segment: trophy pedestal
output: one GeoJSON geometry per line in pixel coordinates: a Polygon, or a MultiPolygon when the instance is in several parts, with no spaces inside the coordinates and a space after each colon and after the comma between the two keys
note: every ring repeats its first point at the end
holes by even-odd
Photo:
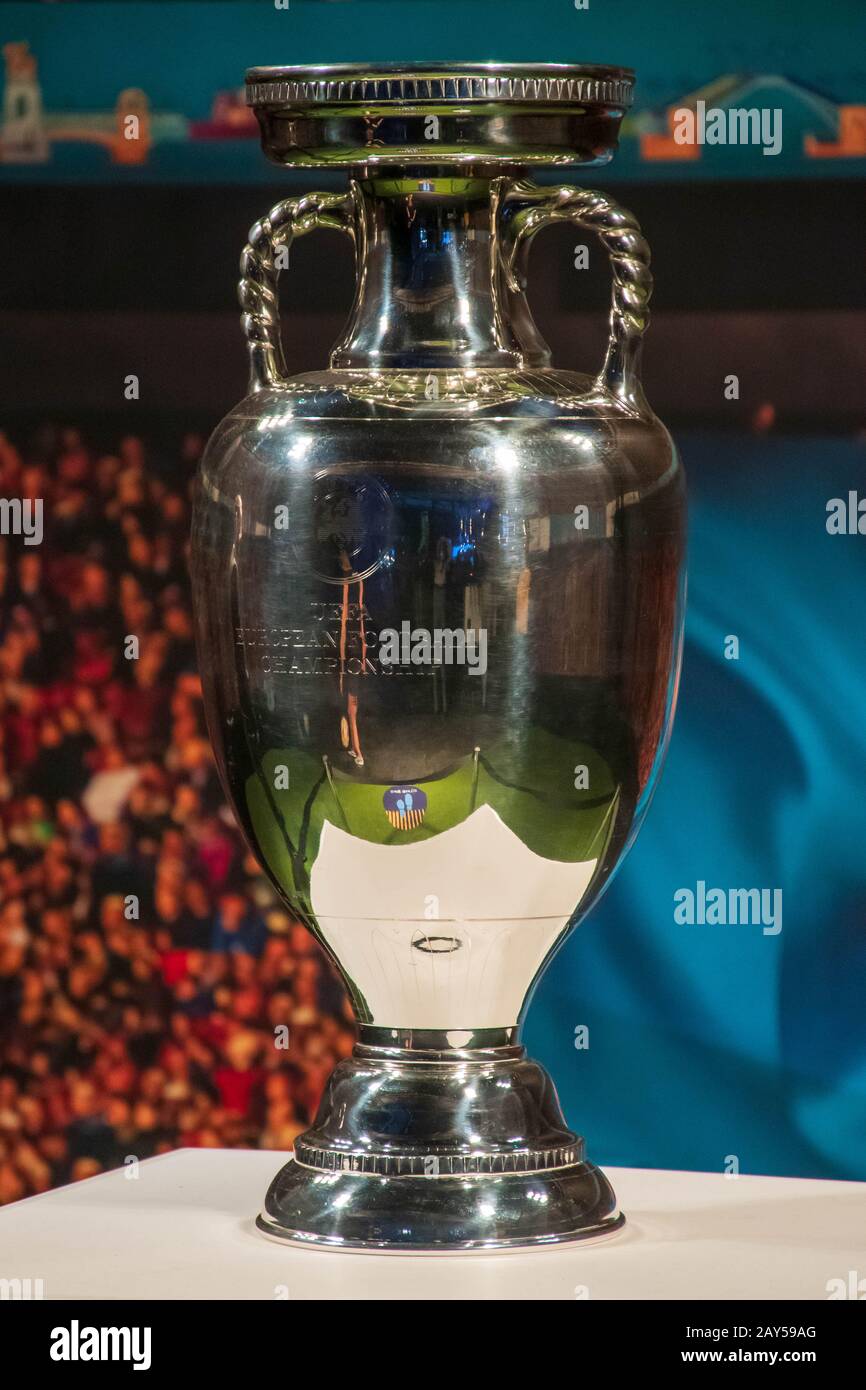
{"type": "MultiPolygon", "coordinates": [[[[456,1047],[414,1034],[405,1048],[360,1044],[332,1073],[314,1126],[297,1140],[294,1156],[273,1180],[256,1225],[266,1235],[301,1244],[356,1250],[439,1252],[546,1245],[603,1236],[624,1224],[612,1188],[601,1171],[585,1160],[583,1140],[566,1128],[552,1082],[544,1069],[516,1045],[456,1047]]],[[[362,1034],[383,1034],[387,1030],[362,1028],[362,1034]]],[[[472,1043],[486,1040],[469,1034],[472,1043]]]]}

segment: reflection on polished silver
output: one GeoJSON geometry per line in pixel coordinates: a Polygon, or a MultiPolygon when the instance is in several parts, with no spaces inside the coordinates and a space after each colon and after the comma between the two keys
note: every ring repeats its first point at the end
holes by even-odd
{"type": "Polygon", "coordinates": [[[611,1187],[565,1122],[549,1075],[520,1045],[519,1028],[533,987],[565,937],[599,897],[637,832],[658,777],[673,714],[682,638],[684,482],[674,446],[640,389],[639,356],[651,290],[648,248],[633,217],[604,194],[572,186],[540,188],[526,179],[529,164],[602,163],[611,156],[632,80],[624,69],[425,64],[408,68],[254,69],[247,81],[267,152],[280,164],[347,166],[347,191],[286,198],[253,228],[241,261],[240,299],[250,358],[250,394],[216,429],[203,460],[194,516],[193,561],[199,648],[209,725],[222,778],[247,839],[284,900],[328,952],[344,979],[360,1026],[357,1047],[331,1074],[316,1119],[270,1187],[258,1225],[270,1236],[333,1248],[438,1251],[541,1245],[608,1234],[622,1223],[611,1187]],[[526,301],[527,256],[539,230],[561,220],[596,236],[610,259],[613,281],[608,354],[595,376],[554,368],[526,301]],[[317,228],[348,236],[356,256],[356,298],[328,368],[287,378],[280,333],[277,279],[292,240],[317,228]]]}
{"type": "Polygon", "coordinates": [[[613,153],[619,122],[633,100],[633,73],[628,69],[593,65],[422,63],[410,65],[392,64],[253,68],[247,75],[247,103],[257,111],[265,153],[279,164],[357,168],[361,166],[402,168],[449,164],[456,173],[467,165],[512,168],[541,164],[607,163],[613,153]]]}

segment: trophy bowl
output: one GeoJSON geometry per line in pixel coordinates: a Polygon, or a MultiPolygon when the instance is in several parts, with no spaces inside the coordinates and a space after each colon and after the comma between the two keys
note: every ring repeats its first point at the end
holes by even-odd
{"type": "Polygon", "coordinates": [[[551,65],[427,65],[253,69],[246,82],[267,153],[280,164],[347,168],[346,191],[289,197],[253,227],[241,261],[240,297],[251,366],[250,394],[214,431],[201,466],[192,530],[198,648],[208,721],[221,777],[247,841],[293,916],[304,922],[341,972],[358,1022],[358,1044],[331,1074],[315,1120],[269,1188],[258,1224],[265,1234],[315,1247],[434,1252],[536,1246],[606,1235],[623,1224],[611,1186],[564,1120],[550,1076],[520,1045],[520,1025],[534,986],[567,935],[600,896],[637,832],[659,774],[674,709],[683,624],[684,478],[673,442],[644,399],[637,368],[651,287],[648,248],[633,217],[606,195],[574,185],[535,185],[530,166],[605,163],[633,89],[627,69],[551,65]],[[610,259],[613,286],[608,353],[594,376],[553,368],[525,296],[528,251],[538,230],[562,220],[595,237],[610,259]],[[318,228],[347,234],[355,246],[356,297],[328,370],[286,375],[276,286],[293,238],[318,228]]]}

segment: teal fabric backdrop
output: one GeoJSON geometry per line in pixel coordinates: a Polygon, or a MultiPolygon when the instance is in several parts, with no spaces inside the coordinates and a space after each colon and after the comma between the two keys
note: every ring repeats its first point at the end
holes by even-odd
{"type": "Polygon", "coordinates": [[[862,595],[866,586],[866,537],[827,534],[827,501],[847,496],[864,476],[866,444],[828,439],[763,439],[685,434],[679,440],[690,481],[689,606],[680,704],[666,769],[638,841],[609,891],[554,960],[529,1010],[527,1041],[554,1071],[569,1120],[587,1133],[595,1157],[609,1163],[719,1170],[733,1154],[743,1171],[866,1179],[866,726],[863,719],[866,664],[862,595]],[[783,889],[782,931],[765,936],[760,925],[680,925],[674,919],[674,893],[702,881],[709,887],[783,889]],[[574,1049],[574,1030],[589,1026],[589,1049],[574,1049]],[[725,638],[739,637],[739,660],[725,659],[725,638]]]}
{"type": "MultiPolygon", "coordinates": [[[[37,61],[47,111],[111,111],[121,88],[144,88],[153,109],[192,121],[207,119],[215,92],[237,88],[252,65],[343,61],[449,59],[615,63],[637,69],[636,117],[654,112],[663,129],[665,108],[726,74],[743,77],[744,105],[782,109],[785,136],[780,154],[770,158],[752,146],[704,150],[700,161],[647,163],[639,154],[636,126],[626,127],[619,158],[604,176],[613,180],[810,177],[864,177],[866,158],[806,159],[802,150],[805,133],[830,141],[837,137],[838,103],[866,103],[866,12],[860,0],[842,0],[819,9],[809,0],[729,0],[724,4],[687,4],[679,0],[593,0],[585,11],[569,0],[294,0],[281,10],[267,0],[187,0],[183,3],[6,4],[0,7],[2,41],[27,41],[37,61]],[[755,74],[764,78],[756,92],[746,85],[755,74]]],[[[145,167],[112,167],[104,150],[84,144],[57,144],[48,167],[0,166],[0,181],[78,180],[123,182],[180,180],[273,181],[274,171],[246,140],[168,140],[157,145],[145,167]]]]}

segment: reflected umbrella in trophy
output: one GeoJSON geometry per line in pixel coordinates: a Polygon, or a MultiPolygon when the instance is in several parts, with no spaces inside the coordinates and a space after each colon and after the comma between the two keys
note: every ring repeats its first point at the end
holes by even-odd
{"type": "Polygon", "coordinates": [[[209,725],[222,778],[250,844],[280,894],[338,965],[358,1019],[358,1045],[331,1075],[316,1119],[270,1187],[258,1224],[265,1234],[316,1246],[418,1250],[505,1248],[605,1235],[623,1222],[609,1183],[564,1121],[551,1080],[518,1041],[530,991],[566,935],[598,898],[639,827],[659,772],[673,712],[681,646],[685,507],[683,474],[671,439],[645,402],[636,368],[651,286],[648,250],[633,218],[605,195],[571,185],[540,188],[527,179],[532,165],[602,163],[611,155],[633,80],[625,69],[429,64],[411,68],[254,69],[246,84],[270,157],[283,164],[336,166],[349,170],[347,192],[288,198],[254,227],[242,260],[241,298],[251,363],[251,392],[215,431],[203,461],[195,511],[193,557],[199,647],[209,725]],[[598,235],[611,260],[613,291],[609,353],[596,377],[554,368],[525,300],[527,254],[538,230],[563,219],[598,235]],[[349,235],[356,252],[356,299],[328,370],[286,376],[275,293],[282,247],[317,227],[349,235]]]}

